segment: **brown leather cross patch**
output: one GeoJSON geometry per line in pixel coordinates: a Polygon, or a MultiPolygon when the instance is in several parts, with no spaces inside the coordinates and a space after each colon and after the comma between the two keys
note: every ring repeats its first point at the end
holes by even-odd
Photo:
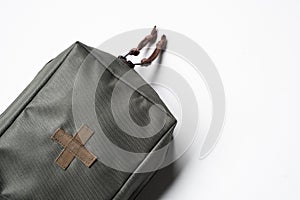
{"type": "Polygon", "coordinates": [[[58,143],[59,144],[64,147],[63,151],[61,152],[57,158],[56,157],[55,163],[63,169],[65,170],[68,167],[75,157],[79,159],[82,162],[88,167],[89,167],[95,162],[97,158],[91,153],[88,151],[84,145],[87,141],[92,135],[93,133],[94,132],[85,125],[83,125],[79,130],[73,137],[61,129],[57,129],[51,137],[51,139],[58,143]]]}

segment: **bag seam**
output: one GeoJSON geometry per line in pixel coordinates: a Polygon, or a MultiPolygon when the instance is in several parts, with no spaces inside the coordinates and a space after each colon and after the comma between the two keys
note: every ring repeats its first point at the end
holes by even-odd
{"type": "MultiPolygon", "coordinates": [[[[162,136],[156,144],[152,147],[150,152],[149,153],[141,162],[132,173],[126,180],[124,184],[123,183],[122,186],[120,188],[112,198],[111,200],[114,200],[115,198],[120,192],[124,187],[125,184],[126,186],[126,183],[128,183],[134,174],[138,174],[136,172],[146,161],[147,160],[151,157],[151,153],[154,152],[155,149],[164,138],[167,137],[167,134],[166,134],[162,136]]],[[[173,128],[176,126],[177,122],[176,120],[166,131],[167,132],[168,132],[173,128]]],[[[130,196],[131,198],[131,195],[130,196]]]]}
{"type": "MultiPolygon", "coordinates": [[[[97,61],[103,65],[106,69],[107,70],[116,78],[129,87],[136,92],[140,94],[139,95],[143,96],[144,98],[155,106],[170,117],[170,113],[160,107],[148,97],[146,96],[137,89],[132,86],[123,80],[110,69],[103,64],[95,55],[93,55],[92,51],[88,50],[85,45],[80,44],[86,51],[87,53],[92,55],[97,61]]],[[[144,82],[148,84],[140,75],[139,74],[140,78],[142,78],[144,82]]],[[[124,62],[124,66],[130,67],[128,66],[127,66],[124,62]]],[[[116,57],[115,61],[117,59],[116,57]]],[[[133,71],[135,71],[134,68],[133,71]]],[[[172,115],[171,117],[173,117],[172,115]]]]}
{"type": "MultiPolygon", "coordinates": [[[[30,94],[28,98],[27,99],[28,101],[19,112],[20,113],[14,113],[11,115],[16,115],[12,121],[2,132],[2,135],[0,132],[0,139],[15,122],[19,117],[20,115],[33,100],[40,92],[44,87],[56,73],[57,71],[65,61],[70,54],[73,50],[75,46],[64,56],[64,57],[60,63],[59,63],[57,68],[50,74],[49,74],[44,83],[41,83],[38,90],[33,94],[30,94]]],[[[50,64],[49,61],[48,64],[50,64]]],[[[25,87],[24,91],[26,89],[25,87]]],[[[19,94],[22,95],[22,94],[23,93],[19,94]]],[[[19,97],[18,95],[17,99],[19,97]]],[[[13,104],[14,103],[10,104],[13,105],[13,104]]],[[[4,113],[6,111],[5,109],[4,113]]],[[[5,114],[7,114],[6,112],[5,114]]]]}

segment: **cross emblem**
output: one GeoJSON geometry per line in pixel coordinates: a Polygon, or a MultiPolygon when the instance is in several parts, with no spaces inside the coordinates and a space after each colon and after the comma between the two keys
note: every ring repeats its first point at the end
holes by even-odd
{"type": "Polygon", "coordinates": [[[77,132],[73,137],[60,128],[55,131],[51,137],[52,141],[53,140],[64,148],[54,162],[64,170],[68,167],[75,157],[78,159],[88,167],[89,167],[95,162],[97,158],[91,153],[88,151],[84,145],[87,141],[92,135],[93,133],[94,132],[85,125],[83,125],[77,132]]]}

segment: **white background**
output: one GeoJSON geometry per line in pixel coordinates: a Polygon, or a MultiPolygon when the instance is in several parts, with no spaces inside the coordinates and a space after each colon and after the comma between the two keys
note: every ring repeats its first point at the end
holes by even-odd
{"type": "Polygon", "coordinates": [[[296,200],[300,199],[300,137],[299,118],[300,108],[299,103],[300,31],[299,27],[300,13],[300,2],[295,0],[272,0],[225,1],[221,0],[199,1],[122,1],[30,1],[14,1],[2,0],[0,4],[0,56],[0,112],[3,112],[30,82],[42,67],[46,63],[77,40],[92,46],[97,46],[112,36],[128,30],[157,26],[184,34],[202,46],[214,62],[222,78],[226,95],[226,120],[221,139],[212,153],[205,160],[200,160],[195,156],[181,168],[162,171],[142,193],[140,199],[196,199],[213,200],[268,199],[279,200],[283,199],[296,200]],[[167,177],[157,182],[158,176],[167,177]]]}

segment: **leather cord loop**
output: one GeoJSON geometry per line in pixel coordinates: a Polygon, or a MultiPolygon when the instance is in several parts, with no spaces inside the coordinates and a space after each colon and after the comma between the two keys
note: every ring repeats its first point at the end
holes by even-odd
{"type": "Polygon", "coordinates": [[[165,49],[166,45],[167,42],[166,37],[164,34],[161,38],[161,40],[156,44],[156,48],[151,55],[147,58],[143,58],[141,61],[141,65],[143,65],[143,66],[151,64],[151,62],[155,60],[163,49],[165,49]]]}
{"type": "Polygon", "coordinates": [[[163,50],[166,48],[167,40],[165,35],[162,35],[161,39],[157,42],[156,47],[152,54],[147,58],[143,58],[140,63],[132,63],[129,59],[128,61],[126,57],[129,55],[133,55],[136,56],[140,54],[140,50],[146,46],[149,43],[156,40],[157,38],[157,30],[155,25],[154,27],[149,35],[148,35],[140,42],[136,48],[132,48],[125,56],[119,56],[118,58],[122,60],[128,64],[131,68],[134,68],[135,65],[146,66],[150,65],[159,55],[162,51],[163,50]]]}
{"type": "Polygon", "coordinates": [[[136,48],[132,48],[126,56],[125,54],[125,57],[129,55],[133,55],[135,56],[139,55],[141,49],[145,47],[146,45],[152,41],[155,41],[157,37],[157,30],[155,25],[154,27],[149,35],[148,35],[140,42],[136,48]]]}

